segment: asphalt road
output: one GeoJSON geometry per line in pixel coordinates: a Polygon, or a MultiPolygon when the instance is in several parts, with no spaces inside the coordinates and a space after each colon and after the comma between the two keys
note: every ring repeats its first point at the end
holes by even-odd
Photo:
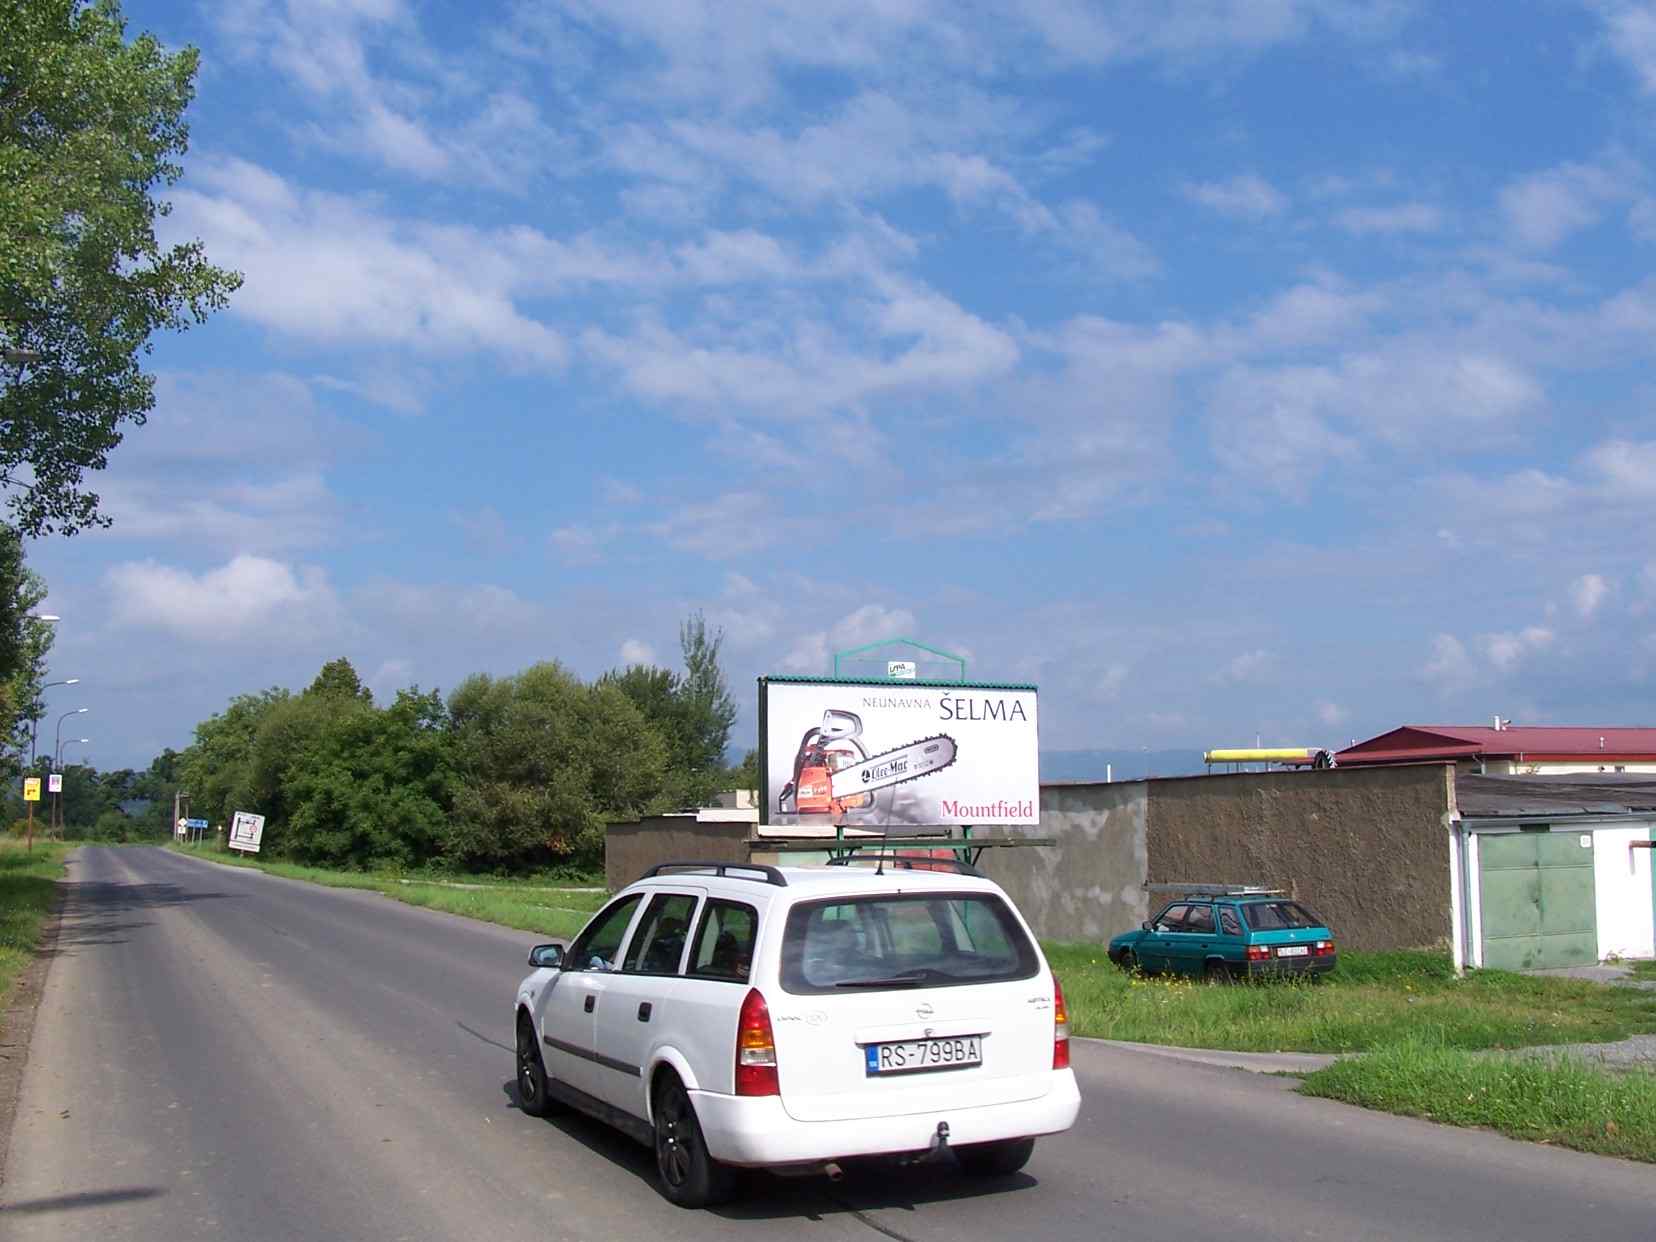
{"type": "Polygon", "coordinates": [[[0,1235],[14,1239],[487,1239],[775,1239],[809,1240],[1166,1239],[1218,1238],[1647,1240],[1656,1237],[1656,1175],[1649,1168],[1298,1098],[1289,1081],[1078,1042],[1074,1053],[1085,1101],[1077,1129],[1041,1143],[1026,1173],[993,1185],[967,1183],[947,1169],[857,1169],[841,1183],[754,1177],[746,1200],[716,1213],[683,1213],[657,1197],[648,1152],[588,1121],[529,1119],[511,1103],[510,999],[532,937],[347,891],[322,889],[144,849],[85,848],[71,866],[70,896],[34,1033],[0,1198],[0,1235]]]}

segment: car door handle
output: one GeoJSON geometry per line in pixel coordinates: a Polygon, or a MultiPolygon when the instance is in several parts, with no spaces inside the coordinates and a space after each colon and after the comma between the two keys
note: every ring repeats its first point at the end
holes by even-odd
{"type": "Polygon", "coordinates": [[[590,1013],[594,1011],[596,997],[592,995],[587,995],[584,1001],[584,1011],[590,1013]]]}
{"type": "Polygon", "coordinates": [[[638,1020],[642,1022],[649,1022],[652,1012],[652,1003],[646,1001],[639,1004],[637,1015],[638,1020]]]}

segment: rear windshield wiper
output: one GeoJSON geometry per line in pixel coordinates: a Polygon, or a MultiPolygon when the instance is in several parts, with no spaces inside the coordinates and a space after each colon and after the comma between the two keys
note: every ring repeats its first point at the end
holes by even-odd
{"type": "Polygon", "coordinates": [[[838,988],[861,988],[914,986],[924,982],[934,971],[918,971],[890,977],[856,979],[840,981],[833,985],[838,988]]]}

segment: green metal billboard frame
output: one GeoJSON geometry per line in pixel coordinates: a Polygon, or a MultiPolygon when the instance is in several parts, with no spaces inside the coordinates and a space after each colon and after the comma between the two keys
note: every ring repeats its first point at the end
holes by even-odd
{"type": "Polygon", "coordinates": [[[903,644],[923,651],[944,661],[958,666],[959,675],[957,681],[966,682],[966,659],[907,637],[896,637],[837,652],[833,656],[833,677],[841,677],[841,661],[884,648],[903,644]]]}

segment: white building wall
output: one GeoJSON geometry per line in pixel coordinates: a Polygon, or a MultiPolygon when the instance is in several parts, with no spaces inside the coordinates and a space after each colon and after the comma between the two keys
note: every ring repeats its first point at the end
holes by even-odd
{"type": "Polygon", "coordinates": [[[1653,915],[1652,850],[1629,848],[1634,841],[1651,841],[1651,830],[1648,824],[1642,827],[1598,829],[1594,832],[1594,859],[1599,960],[1612,956],[1640,958],[1656,957],[1656,919],[1653,915]]]}
{"type": "Polygon", "coordinates": [[[1486,766],[1486,775],[1545,775],[1615,773],[1656,773],[1656,762],[1618,760],[1612,756],[1600,761],[1575,761],[1521,762],[1506,760],[1489,760],[1486,766]]]}

